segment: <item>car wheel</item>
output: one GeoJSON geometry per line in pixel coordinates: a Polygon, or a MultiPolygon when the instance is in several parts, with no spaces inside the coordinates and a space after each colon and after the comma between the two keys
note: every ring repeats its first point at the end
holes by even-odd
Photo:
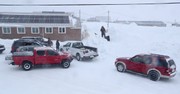
{"type": "Polygon", "coordinates": [[[62,67],[65,68],[69,68],[70,66],[70,62],[67,60],[66,60],[62,62],[62,67]]]}
{"type": "Polygon", "coordinates": [[[24,62],[22,65],[23,70],[27,71],[31,69],[32,67],[32,63],[30,62],[24,62]]]}
{"type": "Polygon", "coordinates": [[[123,64],[119,63],[118,65],[117,63],[116,69],[117,67],[117,71],[122,72],[126,71],[125,70],[125,68],[123,64]]]}
{"type": "Polygon", "coordinates": [[[148,78],[153,81],[158,81],[160,78],[160,74],[156,71],[150,71],[148,75],[148,78]]]}
{"type": "Polygon", "coordinates": [[[76,58],[79,62],[81,59],[81,57],[79,53],[76,54],[76,58]]]}

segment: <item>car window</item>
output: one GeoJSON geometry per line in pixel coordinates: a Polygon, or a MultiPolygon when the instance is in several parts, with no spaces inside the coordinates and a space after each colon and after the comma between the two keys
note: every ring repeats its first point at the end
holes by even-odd
{"type": "Polygon", "coordinates": [[[73,43],[72,46],[73,47],[82,47],[84,45],[80,42],[75,42],[77,43],[73,43]]]}
{"type": "Polygon", "coordinates": [[[37,53],[37,55],[42,56],[46,55],[45,54],[45,51],[43,50],[38,50],[37,53]]]}
{"type": "Polygon", "coordinates": [[[74,43],[73,42],[72,47],[77,47],[76,43],[74,43]]]}
{"type": "Polygon", "coordinates": [[[33,51],[35,49],[33,47],[29,47],[28,50],[29,51],[33,51]]]}
{"type": "Polygon", "coordinates": [[[22,42],[14,42],[13,46],[14,45],[16,47],[18,47],[22,45],[22,42]]]}
{"type": "Polygon", "coordinates": [[[51,56],[55,56],[59,54],[58,53],[52,50],[47,50],[47,55],[51,56]]]}
{"type": "Polygon", "coordinates": [[[144,63],[147,64],[151,64],[152,62],[152,58],[148,56],[144,56],[143,59],[144,63]]]}
{"type": "Polygon", "coordinates": [[[36,46],[40,46],[40,44],[39,44],[35,42],[36,43],[32,43],[32,45],[36,46]]]}
{"type": "Polygon", "coordinates": [[[136,63],[144,63],[143,58],[140,56],[136,56],[132,58],[131,57],[131,61],[135,62],[136,63]]]}
{"type": "Polygon", "coordinates": [[[26,42],[24,42],[23,45],[24,46],[32,45],[32,43],[26,42]]]}
{"type": "Polygon", "coordinates": [[[71,43],[68,43],[63,46],[64,47],[70,47],[71,43]]]}
{"type": "Polygon", "coordinates": [[[21,48],[21,47],[16,50],[21,52],[26,50],[24,49],[26,48],[21,48]]]}
{"type": "Polygon", "coordinates": [[[158,59],[157,64],[158,66],[167,67],[168,67],[168,65],[165,58],[161,57],[158,57],[157,61],[158,59]]]}

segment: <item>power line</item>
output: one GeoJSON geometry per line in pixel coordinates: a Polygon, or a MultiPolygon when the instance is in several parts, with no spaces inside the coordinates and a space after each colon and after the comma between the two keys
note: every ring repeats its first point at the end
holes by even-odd
{"type": "Polygon", "coordinates": [[[107,4],[99,4],[101,3],[97,4],[0,4],[0,6],[51,6],[49,7],[54,6],[121,6],[136,5],[179,5],[180,3],[180,2],[165,2],[161,3],[123,3],[113,4],[115,3],[110,4],[106,3],[107,4]]]}

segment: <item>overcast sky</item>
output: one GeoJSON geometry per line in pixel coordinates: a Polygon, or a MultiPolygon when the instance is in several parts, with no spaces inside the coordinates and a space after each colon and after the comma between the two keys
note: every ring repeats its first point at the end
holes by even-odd
{"type": "MultiPolygon", "coordinates": [[[[180,12],[179,14],[180,5],[150,5],[148,6],[87,6],[81,7],[83,6],[69,7],[71,6],[65,7],[32,7],[28,6],[18,7],[4,7],[0,6],[0,12],[24,12],[43,11],[61,11],[74,12],[77,16],[79,11],[80,9],[82,18],[88,18],[94,16],[107,16],[107,11],[111,11],[110,12],[111,19],[116,20],[116,19],[121,20],[154,20],[173,21],[180,21],[180,12]]],[[[71,3],[115,3],[136,3],[159,2],[172,2],[179,1],[180,3],[180,0],[87,0],[45,0],[47,1],[43,0],[0,0],[0,3],[3,4],[11,4],[9,3],[18,4],[31,4],[50,3],[55,4],[60,3],[58,4],[71,3]]]]}

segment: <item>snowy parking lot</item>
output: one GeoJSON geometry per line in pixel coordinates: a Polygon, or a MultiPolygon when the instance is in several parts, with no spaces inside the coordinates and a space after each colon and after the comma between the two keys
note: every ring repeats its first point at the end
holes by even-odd
{"type": "MultiPolygon", "coordinates": [[[[98,57],[90,61],[81,61],[73,60],[69,69],[65,69],[57,67],[51,67],[35,68],[29,71],[25,71],[20,67],[11,65],[7,65],[9,61],[5,61],[5,56],[10,54],[11,46],[14,40],[6,39],[0,39],[1,44],[5,45],[6,49],[0,56],[0,94],[63,94],[160,94],[158,93],[167,94],[180,94],[179,86],[180,88],[180,75],[179,71],[180,65],[180,28],[178,27],[166,26],[168,27],[145,27],[137,26],[133,24],[128,25],[111,23],[109,30],[106,34],[110,35],[111,41],[109,42],[104,39],[100,36],[100,29],[101,25],[106,25],[106,23],[92,22],[84,22],[83,25],[87,27],[88,36],[83,41],[84,44],[92,46],[97,47],[99,55],[98,57]],[[150,80],[146,77],[130,73],[118,73],[114,65],[115,59],[118,57],[130,57],[136,54],[140,54],[141,53],[154,53],[168,55],[176,62],[177,72],[176,76],[171,79],[162,79],[156,82],[150,80]]],[[[66,42],[60,42],[60,45],[64,44],[66,42]]],[[[55,41],[53,46],[55,47],[55,41]]]]}

